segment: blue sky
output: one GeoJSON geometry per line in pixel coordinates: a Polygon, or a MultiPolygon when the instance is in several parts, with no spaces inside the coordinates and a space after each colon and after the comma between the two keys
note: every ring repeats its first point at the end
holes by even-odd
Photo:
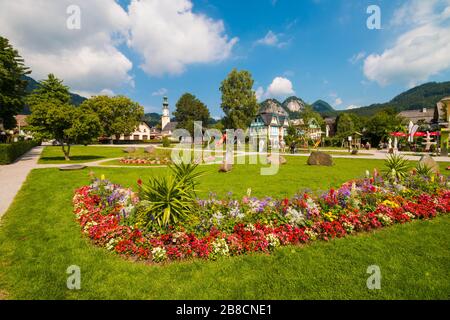
{"type": "Polygon", "coordinates": [[[293,93],[310,103],[322,98],[338,109],[345,109],[389,100],[399,93],[415,85],[430,81],[450,81],[450,0],[444,0],[366,0],[192,0],[111,0],[101,1],[73,0],[49,1],[54,5],[33,8],[35,13],[40,13],[47,23],[32,23],[35,16],[19,6],[32,5],[33,1],[21,0],[14,3],[0,0],[0,9],[8,8],[8,14],[0,14],[0,28],[20,51],[33,70],[33,76],[39,79],[50,71],[60,75],[74,91],[87,95],[102,93],[125,94],[139,102],[149,111],[160,112],[162,95],[168,95],[172,110],[177,100],[184,92],[191,92],[208,105],[213,116],[221,117],[219,84],[233,68],[248,70],[252,73],[260,99],[274,97],[282,100],[293,93]],[[57,29],[67,17],[61,16],[65,3],[81,6],[81,30],[57,29]],[[369,5],[378,5],[381,11],[381,30],[369,30],[365,24],[370,15],[366,11],[369,5]]]}
{"type": "MultiPolygon", "coordinates": [[[[177,76],[149,77],[135,65],[136,89],[123,91],[149,107],[158,111],[162,97],[150,95],[162,88],[166,88],[172,106],[183,92],[191,92],[207,104],[214,116],[221,116],[219,84],[232,68],[250,70],[255,81],[255,89],[260,86],[266,88],[276,76],[286,77],[291,81],[296,95],[311,103],[319,99],[327,101],[337,109],[345,109],[350,106],[362,106],[374,103],[387,101],[410,86],[400,81],[384,86],[367,79],[363,71],[363,59],[352,63],[351,59],[361,53],[382,53],[396,38],[398,31],[388,25],[395,11],[403,5],[404,1],[390,1],[282,0],[254,0],[240,1],[200,0],[194,2],[194,12],[206,14],[215,19],[224,20],[227,35],[239,37],[231,58],[220,63],[188,66],[184,74],[177,76]],[[365,24],[369,16],[366,11],[368,6],[376,3],[381,9],[382,30],[369,30],[365,24]],[[254,45],[257,40],[263,38],[270,31],[280,35],[281,41],[288,42],[280,47],[265,45],[254,45]]],[[[430,77],[427,81],[443,81],[450,80],[448,69],[441,74],[430,77]]],[[[122,5],[127,6],[129,1],[123,1],[122,5]]]]}

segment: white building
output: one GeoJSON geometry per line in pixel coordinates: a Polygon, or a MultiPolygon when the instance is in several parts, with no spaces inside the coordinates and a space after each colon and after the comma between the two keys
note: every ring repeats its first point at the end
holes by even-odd
{"type": "Polygon", "coordinates": [[[131,135],[121,135],[119,140],[125,140],[129,141],[132,140],[137,141],[141,141],[150,140],[153,134],[154,129],[149,126],[146,122],[141,122],[139,125],[131,135]]]}

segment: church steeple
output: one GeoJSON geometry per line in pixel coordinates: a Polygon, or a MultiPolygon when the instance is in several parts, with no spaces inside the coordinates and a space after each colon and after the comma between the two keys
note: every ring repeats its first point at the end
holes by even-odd
{"type": "Polygon", "coordinates": [[[163,98],[163,107],[161,121],[161,127],[163,130],[165,126],[169,123],[170,123],[170,114],[169,107],[168,98],[169,97],[165,96],[163,98]]]}

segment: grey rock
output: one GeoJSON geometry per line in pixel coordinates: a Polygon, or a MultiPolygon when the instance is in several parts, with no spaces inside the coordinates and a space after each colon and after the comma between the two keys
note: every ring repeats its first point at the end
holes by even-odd
{"type": "Polygon", "coordinates": [[[147,153],[151,154],[152,153],[155,151],[155,146],[151,146],[153,145],[149,146],[148,146],[144,148],[144,152],[147,153]]]}
{"type": "Polygon", "coordinates": [[[309,165],[328,166],[332,166],[333,164],[332,156],[328,154],[321,152],[317,151],[313,151],[315,152],[312,152],[307,161],[308,166],[309,165]]]}
{"type": "Polygon", "coordinates": [[[136,152],[136,148],[134,147],[129,147],[125,148],[122,150],[126,153],[132,153],[136,152]]]}
{"type": "Polygon", "coordinates": [[[426,166],[431,169],[433,173],[437,174],[441,171],[439,171],[439,166],[435,160],[431,157],[429,155],[425,155],[420,158],[419,163],[420,163],[426,166]]]}

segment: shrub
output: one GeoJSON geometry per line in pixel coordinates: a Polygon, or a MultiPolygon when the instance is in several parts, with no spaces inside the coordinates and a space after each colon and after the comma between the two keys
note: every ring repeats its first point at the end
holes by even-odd
{"type": "Polygon", "coordinates": [[[431,176],[433,173],[432,168],[423,163],[421,163],[419,162],[415,168],[418,175],[426,177],[431,177],[431,176]]]}
{"type": "Polygon", "coordinates": [[[11,163],[34,147],[40,144],[35,141],[19,141],[11,144],[0,144],[0,165],[10,164],[11,163]]]}
{"type": "Polygon", "coordinates": [[[195,188],[197,184],[195,180],[201,175],[195,171],[198,165],[190,164],[176,164],[170,167],[173,175],[166,177],[154,177],[150,179],[149,183],[140,185],[140,192],[139,196],[142,201],[137,217],[138,223],[146,227],[151,228],[154,220],[159,227],[167,228],[167,227],[185,219],[193,210],[195,204],[196,196],[195,188]]]}
{"type": "Polygon", "coordinates": [[[168,137],[163,137],[162,142],[163,147],[170,147],[171,145],[170,141],[168,137]]]}
{"type": "Polygon", "coordinates": [[[385,165],[386,169],[384,171],[386,177],[390,179],[402,180],[407,174],[410,168],[408,162],[402,155],[396,154],[392,154],[388,156],[388,157],[385,161],[385,165]]]}

